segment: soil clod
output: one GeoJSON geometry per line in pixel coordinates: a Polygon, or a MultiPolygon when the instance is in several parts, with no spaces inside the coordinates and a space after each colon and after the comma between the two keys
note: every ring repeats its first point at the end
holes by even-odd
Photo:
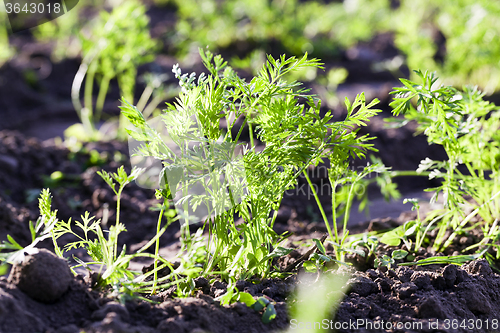
{"type": "Polygon", "coordinates": [[[68,289],[73,278],[73,276],[65,260],[59,258],[51,252],[45,249],[41,249],[29,254],[26,254],[22,262],[14,264],[9,277],[8,281],[16,286],[30,297],[35,300],[46,303],[52,303],[58,300],[68,289]]]}
{"type": "Polygon", "coordinates": [[[376,283],[371,280],[367,278],[362,276],[359,276],[352,279],[349,282],[351,286],[351,293],[355,293],[363,297],[365,297],[374,292],[378,290],[378,287],[376,283]]]}

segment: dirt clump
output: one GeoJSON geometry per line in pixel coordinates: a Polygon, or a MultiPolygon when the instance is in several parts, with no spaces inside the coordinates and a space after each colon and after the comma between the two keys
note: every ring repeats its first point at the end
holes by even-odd
{"type": "Polygon", "coordinates": [[[33,299],[45,303],[52,303],[58,300],[68,289],[73,277],[69,267],[65,260],[59,258],[51,252],[45,249],[40,249],[30,253],[26,253],[22,261],[14,264],[8,278],[8,282],[15,285],[26,294],[33,299]]]}

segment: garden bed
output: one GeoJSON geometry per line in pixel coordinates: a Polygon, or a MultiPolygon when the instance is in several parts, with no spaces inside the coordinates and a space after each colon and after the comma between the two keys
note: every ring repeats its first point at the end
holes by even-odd
{"type": "MultiPolygon", "coordinates": [[[[253,332],[286,330],[290,324],[300,327],[320,323],[291,321],[286,307],[297,288],[315,288],[310,281],[298,282],[299,276],[294,274],[284,279],[268,279],[255,283],[241,281],[237,283],[238,289],[257,297],[264,296],[274,301],[277,317],[268,324],[261,323],[261,315],[242,303],[223,306],[213,299],[226,291],[227,283],[216,281],[210,285],[206,278],[195,279],[196,291],[192,298],[173,299],[174,289],[166,290],[151,299],[157,303],[134,300],[120,304],[105,292],[93,291],[91,275],[82,272],[71,281],[68,291],[52,304],[45,304],[29,297],[4,277],[1,282],[2,298],[0,302],[2,311],[13,315],[3,316],[1,331],[20,332],[42,331],[53,332],[77,332],[81,329],[90,332],[193,332],[253,332]]],[[[500,311],[499,294],[492,291],[499,289],[500,276],[492,271],[485,260],[475,261],[461,267],[453,265],[435,265],[413,268],[401,266],[393,269],[382,268],[374,269],[355,256],[350,258],[362,271],[340,268],[341,274],[353,274],[347,285],[341,288],[346,298],[338,305],[336,314],[321,322],[323,328],[350,324],[340,332],[364,331],[359,320],[371,321],[367,325],[387,328],[389,323],[403,327],[392,331],[399,332],[467,331],[472,327],[485,332],[488,324],[493,329],[500,311]]],[[[23,246],[29,243],[28,219],[35,220],[39,212],[35,200],[26,205],[26,190],[41,190],[54,171],[62,171],[66,178],[53,185],[54,204],[62,220],[88,211],[101,218],[103,204],[113,205],[113,197],[103,180],[94,173],[98,169],[112,170],[124,162],[111,160],[117,151],[126,156],[126,145],[118,143],[88,144],[86,151],[98,151],[102,160],[90,162],[92,154],[84,151],[74,154],[65,149],[24,136],[17,132],[1,131],[0,147],[3,165],[0,178],[2,187],[12,191],[1,195],[1,231],[3,235],[10,234],[23,246]]],[[[321,237],[326,230],[322,223],[304,223],[312,218],[305,207],[306,197],[291,195],[283,202],[276,225],[277,230],[290,230],[294,232],[287,245],[298,248],[278,262],[283,270],[311,247],[297,246],[305,241],[321,237]]],[[[119,241],[130,249],[137,248],[143,241],[151,238],[155,231],[155,213],[148,210],[154,201],[148,202],[153,193],[130,184],[122,197],[124,222],[129,230],[119,241]]],[[[416,212],[405,212],[397,219],[378,219],[357,225],[352,232],[372,231],[396,226],[416,217],[416,212]]],[[[173,224],[161,238],[165,256],[171,255],[178,246],[178,227],[173,224]]],[[[58,281],[60,277],[57,271],[44,271],[49,280],[58,281]]],[[[459,246],[470,245],[477,239],[457,239],[459,246]]],[[[436,253],[420,251],[420,259],[432,256],[436,253]]],[[[51,248],[51,242],[46,240],[41,246],[51,248]]],[[[149,266],[138,262],[135,267],[149,266]]],[[[382,248],[376,257],[385,252],[382,248]]],[[[315,278],[317,274],[305,274],[315,278]]],[[[115,217],[111,211],[110,220],[115,217]]],[[[85,255],[80,250],[77,255],[85,255]]]]}
{"type": "MultiPolygon", "coordinates": [[[[85,118],[78,118],[69,90],[82,58],[66,58],[60,62],[49,60],[57,47],[37,42],[29,32],[12,37],[11,43],[18,46],[18,56],[0,68],[0,239],[2,260],[14,265],[0,265],[0,332],[281,332],[298,330],[339,332],[490,332],[500,330],[498,108],[484,101],[484,96],[467,87],[465,92],[437,85],[433,74],[418,72],[414,76],[423,82],[395,81],[395,75],[410,76],[404,63],[392,68],[388,64],[402,58],[395,33],[377,32],[369,41],[359,41],[336,51],[319,46],[324,35],[314,42],[319,51],[330,55],[324,67],[326,75],[346,77],[328,80],[319,73],[321,64],[308,58],[278,57],[283,51],[298,50],[283,40],[217,41],[217,46],[228,59],[250,54],[252,47],[263,47],[275,57],[269,56],[265,69],[254,77],[255,58],[251,66],[241,59],[238,74],[229,70],[221,58],[200,49],[201,57],[193,56],[190,49],[187,68],[205,76],[184,76],[169,53],[187,48],[178,37],[175,45],[161,44],[163,54],[133,64],[134,80],[148,71],[171,74],[161,79],[162,100],[169,100],[183,88],[176,105],[169,105],[170,114],[179,115],[165,122],[166,127],[181,119],[178,127],[193,135],[189,126],[182,126],[191,115],[202,117],[197,124],[204,132],[196,138],[227,154],[218,140],[223,137],[232,149],[244,142],[250,148],[245,154],[250,198],[235,206],[233,194],[240,189],[230,188],[231,206],[211,219],[210,216],[186,225],[180,222],[189,213],[170,211],[178,183],[188,183],[195,177],[181,179],[174,174],[179,167],[210,172],[239,161],[211,159],[195,150],[162,165],[160,191],[136,185],[134,162],[131,162],[129,146],[116,132],[112,139],[88,141],[106,136],[91,126],[107,126],[102,120],[89,127],[82,141],[63,130],[85,118]],[[297,93],[298,87],[285,81],[309,76],[295,69],[313,69],[315,78],[304,84],[327,102],[320,106],[307,92],[297,93]],[[355,214],[353,210],[370,198],[371,215],[355,214]],[[406,126],[387,128],[385,119],[395,114],[406,126]],[[232,124],[230,111],[239,113],[232,124]],[[79,220],[82,231],[73,232],[79,220]],[[402,196],[399,199],[394,184],[397,184],[402,196]],[[338,102],[347,96],[346,107],[338,102]]],[[[154,145],[153,133],[141,111],[121,97],[139,100],[141,96],[127,90],[113,77],[105,88],[100,112],[112,121],[119,114],[119,106],[136,131],[129,136],[147,144],[142,152],[163,161],[167,160],[154,145]]],[[[151,36],[161,38],[177,21],[174,8],[150,4],[151,36]]],[[[102,87],[81,86],[84,106],[99,98],[102,87]]],[[[134,36],[145,34],[141,45],[148,45],[146,20],[136,20],[134,36]]],[[[446,52],[439,31],[432,30],[438,45],[432,61],[438,61],[446,52]]],[[[137,87],[145,91],[152,86],[138,80],[137,87]]],[[[212,194],[213,207],[220,203],[212,194]]],[[[97,70],[96,82],[103,80],[97,70]]]]}

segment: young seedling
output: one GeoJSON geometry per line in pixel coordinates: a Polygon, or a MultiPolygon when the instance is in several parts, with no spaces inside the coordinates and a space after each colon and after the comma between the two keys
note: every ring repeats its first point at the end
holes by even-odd
{"type": "Polygon", "coordinates": [[[404,250],[396,250],[391,253],[391,256],[389,256],[384,254],[381,258],[376,258],[374,262],[374,266],[375,268],[380,267],[387,267],[391,269],[395,266],[396,262],[394,261],[405,259],[408,254],[408,252],[404,250]]]}
{"type": "Polygon", "coordinates": [[[367,249],[369,254],[365,254],[365,251],[356,252],[363,257],[365,257],[367,261],[373,256],[374,256],[379,243],[379,240],[376,236],[372,235],[368,235],[368,233],[364,233],[361,239],[360,240],[356,240],[351,243],[349,247],[352,249],[357,249],[357,247],[363,247],[367,249]]]}
{"type": "Polygon", "coordinates": [[[31,235],[31,242],[28,246],[24,247],[17,242],[9,235],[7,235],[7,240],[2,242],[0,245],[0,261],[11,264],[22,261],[24,257],[24,253],[30,253],[31,250],[35,248],[38,243],[48,238],[52,238],[56,253],[58,255],[62,257],[61,251],[56,241],[57,235],[55,228],[58,222],[57,216],[57,211],[52,211],[51,206],[51,197],[49,189],[43,189],[40,195],[39,202],[39,206],[40,216],[34,225],[31,220],[29,223],[29,227],[31,235]],[[9,252],[3,252],[7,250],[9,252]]]}

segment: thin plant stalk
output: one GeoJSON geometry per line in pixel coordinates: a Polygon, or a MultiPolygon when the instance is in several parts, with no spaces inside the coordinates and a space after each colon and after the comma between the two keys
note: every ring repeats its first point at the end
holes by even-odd
{"type": "Polygon", "coordinates": [[[143,113],[144,117],[147,118],[151,115],[156,108],[161,102],[164,97],[163,95],[156,95],[158,96],[154,96],[151,102],[144,108],[143,113]]]}
{"type": "MultiPolygon", "coordinates": [[[[159,237],[156,239],[155,248],[154,270],[154,282],[151,293],[152,295],[155,294],[156,290],[157,278],[158,278],[157,273],[158,273],[157,266],[159,255],[159,237]]],[[[161,223],[162,217],[164,213],[164,207],[162,206],[159,216],[157,226],[157,232],[156,230],[157,236],[160,232],[161,228],[161,223]]]]}
{"type": "Polygon", "coordinates": [[[111,78],[109,75],[103,77],[99,88],[99,93],[96,101],[95,116],[95,120],[96,122],[100,120],[106,96],[109,88],[109,85],[111,78]]]}
{"type": "Polygon", "coordinates": [[[349,220],[351,207],[352,205],[354,188],[357,182],[355,180],[351,185],[348,196],[346,206],[344,217],[343,226],[343,237],[342,241],[340,245],[343,245],[343,243],[347,235],[346,233],[347,229],[347,225],[349,220]]]}
{"type": "Polygon", "coordinates": [[[88,113],[88,118],[91,124],[93,124],[93,108],[92,103],[93,105],[92,96],[94,79],[97,68],[97,64],[96,62],[92,62],[89,66],[85,83],[84,102],[84,107],[87,109],[88,113]]]}
{"type": "Polygon", "coordinates": [[[147,104],[147,102],[151,96],[153,92],[154,91],[152,86],[151,85],[147,85],[142,94],[136,106],[139,111],[143,112],[143,111],[147,104]]]}
{"type": "MultiPolygon", "coordinates": [[[[332,231],[325,213],[316,191],[307,173],[307,172],[306,168],[305,170],[304,168],[303,173],[308,183],[320,211],[326,227],[329,235],[332,240],[334,240],[332,231]]],[[[332,222],[335,224],[335,221],[332,222]]]]}
{"type": "Polygon", "coordinates": [[[495,194],[486,202],[472,211],[460,224],[457,228],[455,228],[450,236],[443,246],[443,248],[447,248],[452,242],[454,238],[455,238],[458,231],[462,230],[463,227],[479,212],[481,208],[485,206],[495,199],[496,197],[500,196],[500,191],[495,194]]]}
{"type": "MultiPolygon", "coordinates": [[[[336,201],[336,189],[338,184],[335,180],[332,185],[332,191],[331,195],[332,197],[331,202],[332,200],[332,218],[335,236],[334,242],[337,244],[340,244],[339,239],[337,223],[336,201]]],[[[336,247],[338,246],[334,246],[335,253],[337,260],[342,260],[340,250],[336,247]]]]}

